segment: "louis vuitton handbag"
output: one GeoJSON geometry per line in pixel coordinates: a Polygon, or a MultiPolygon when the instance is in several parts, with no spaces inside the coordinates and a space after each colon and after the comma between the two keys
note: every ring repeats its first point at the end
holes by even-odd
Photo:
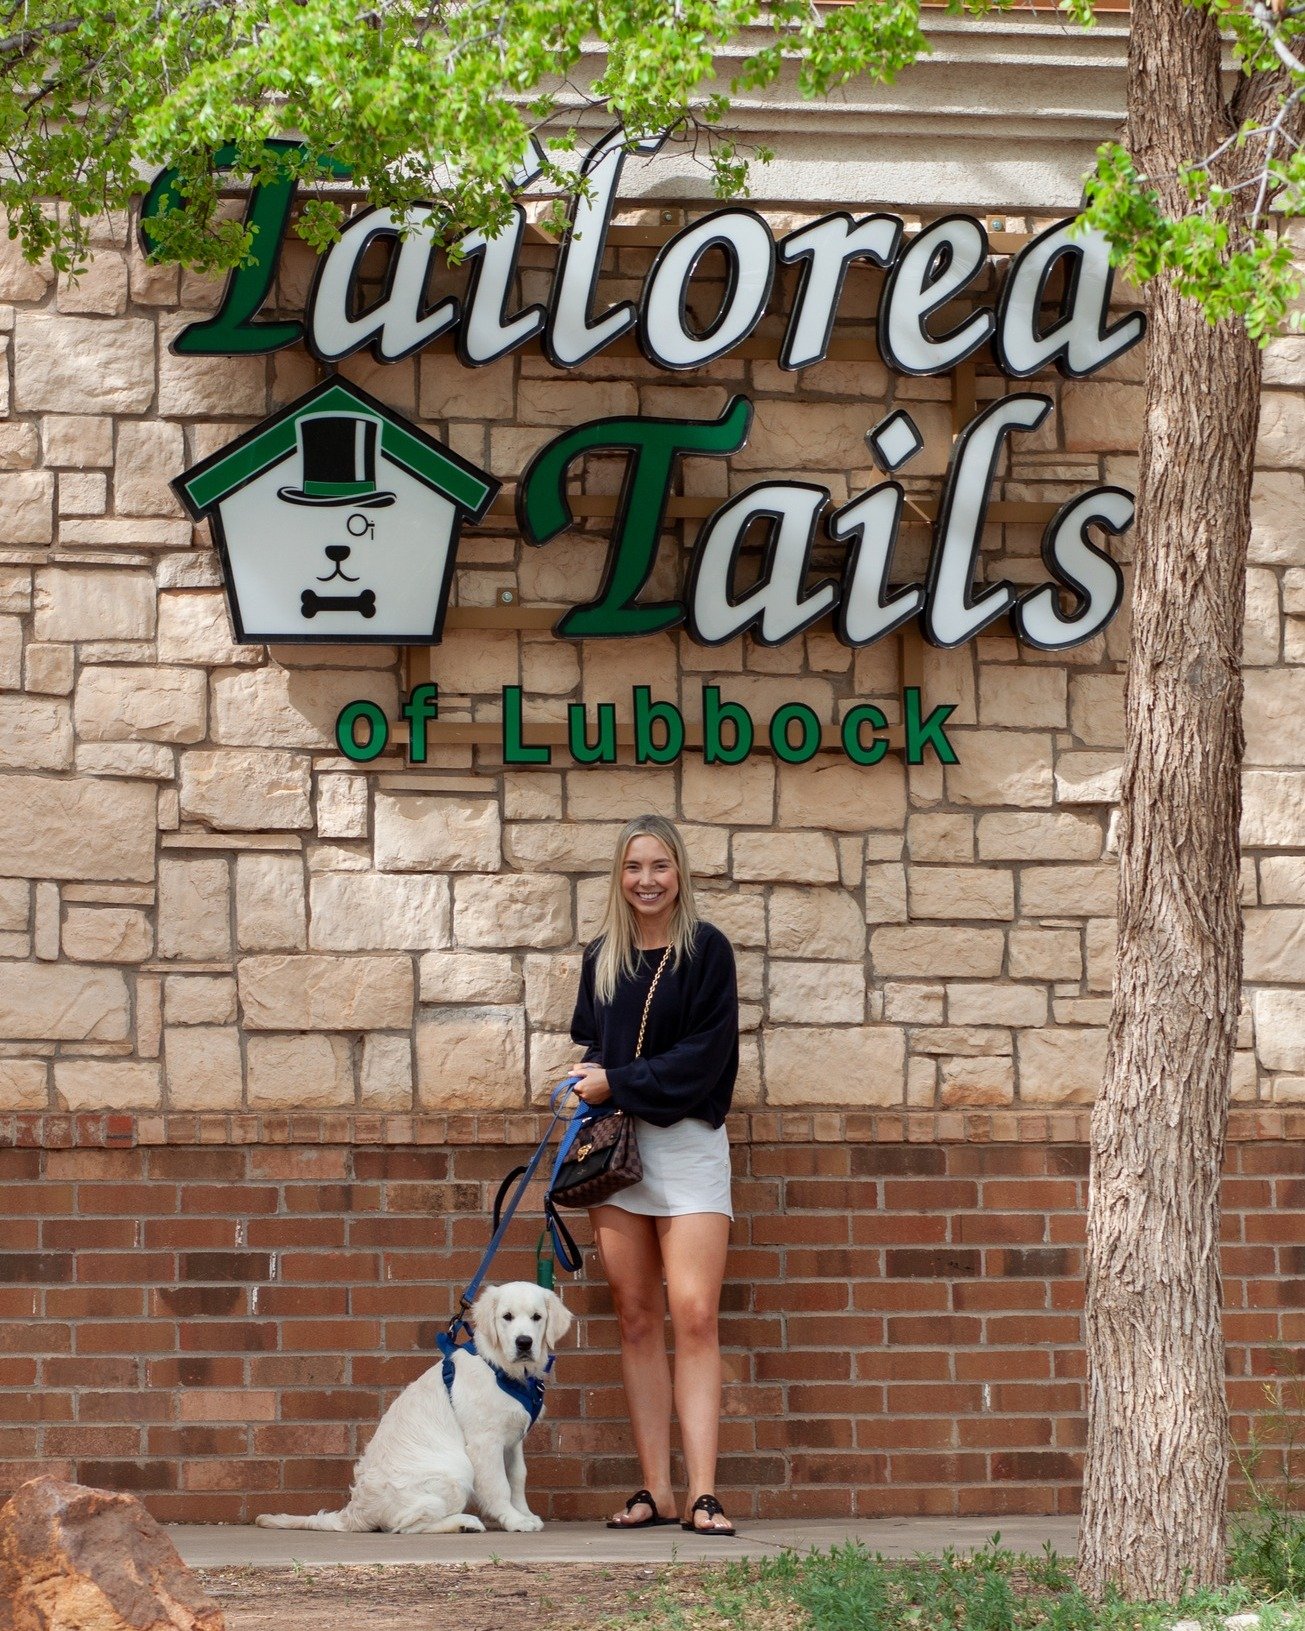
{"type": "MultiPolygon", "coordinates": [[[[583,1120],[569,1155],[556,1172],[545,1205],[587,1208],[602,1203],[615,1193],[639,1182],[643,1174],[635,1127],[630,1117],[617,1108],[583,1120]]],[[[668,945],[657,968],[646,998],[634,1057],[641,1055],[651,1003],[671,951],[668,945]]]]}

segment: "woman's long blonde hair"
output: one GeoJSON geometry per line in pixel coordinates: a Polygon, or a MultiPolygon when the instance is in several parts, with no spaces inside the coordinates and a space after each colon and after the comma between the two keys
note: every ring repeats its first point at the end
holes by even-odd
{"type": "Polygon", "coordinates": [[[630,842],[647,835],[663,845],[674,861],[678,875],[679,890],[670,923],[669,940],[673,965],[677,966],[691,954],[695,933],[699,922],[687,853],[679,832],[669,820],[657,814],[644,814],[625,824],[618,838],[610,876],[608,899],[598,946],[595,976],[595,992],[599,1003],[610,1004],[620,978],[634,976],[640,940],[635,913],[623,895],[622,884],[623,867],[630,842]]]}

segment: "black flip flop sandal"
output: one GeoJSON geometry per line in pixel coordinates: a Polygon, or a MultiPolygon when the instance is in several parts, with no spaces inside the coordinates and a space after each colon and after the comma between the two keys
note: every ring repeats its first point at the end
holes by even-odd
{"type": "Polygon", "coordinates": [[[630,1513],[637,1504],[646,1504],[651,1510],[652,1516],[631,1522],[623,1522],[618,1519],[608,1520],[605,1526],[611,1529],[628,1530],[658,1526],[674,1525],[678,1520],[674,1517],[669,1517],[661,1515],[649,1490],[641,1489],[631,1496],[625,1504],[625,1512],[630,1513]]]}
{"type": "Polygon", "coordinates": [[[695,1501],[690,1510],[689,1520],[680,1522],[682,1529],[704,1537],[734,1538],[737,1532],[731,1523],[727,1529],[713,1525],[698,1527],[692,1516],[701,1510],[710,1518],[725,1517],[728,1525],[728,1519],[721,1504],[713,1494],[704,1494],[695,1501]]]}

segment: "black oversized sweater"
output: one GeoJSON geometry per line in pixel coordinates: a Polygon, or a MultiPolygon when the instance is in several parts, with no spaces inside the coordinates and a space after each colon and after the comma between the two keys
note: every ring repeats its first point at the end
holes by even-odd
{"type": "Polygon", "coordinates": [[[585,950],[571,1038],[585,1048],[584,1060],[603,1064],[616,1106],[663,1128],[692,1116],[719,1128],[729,1109],[738,1066],[738,1001],[734,955],[728,939],[714,926],[703,921],[696,930],[692,954],[678,965],[669,960],[652,1001],[641,1056],[634,1056],[645,1000],[664,948],[638,952],[636,974],[619,982],[611,1004],[598,1004],[595,994],[596,941],[585,950]]]}

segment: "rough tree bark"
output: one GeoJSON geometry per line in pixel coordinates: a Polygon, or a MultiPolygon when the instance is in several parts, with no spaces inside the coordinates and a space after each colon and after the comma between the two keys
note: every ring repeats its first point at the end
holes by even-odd
{"type": "MultiPolygon", "coordinates": [[[[1139,483],[1120,832],[1119,944],[1105,1081],[1093,1114],[1086,1265],[1088,1425],[1079,1579],[1093,1596],[1112,1582],[1132,1596],[1173,1600],[1184,1587],[1218,1583],[1224,1576],[1228,1449],[1218,1252],[1220,1181],[1240,992],[1242,935],[1238,895],[1243,623],[1251,477],[1259,411],[1260,353],[1239,322],[1208,326],[1196,307],[1159,279],[1153,286],[1139,483]]],[[[1174,214],[1181,205],[1173,172],[1217,147],[1272,85],[1243,79],[1231,105],[1221,85],[1219,38],[1207,16],[1182,0],[1142,0],[1134,5],[1129,68],[1130,147],[1174,214]]]]}

